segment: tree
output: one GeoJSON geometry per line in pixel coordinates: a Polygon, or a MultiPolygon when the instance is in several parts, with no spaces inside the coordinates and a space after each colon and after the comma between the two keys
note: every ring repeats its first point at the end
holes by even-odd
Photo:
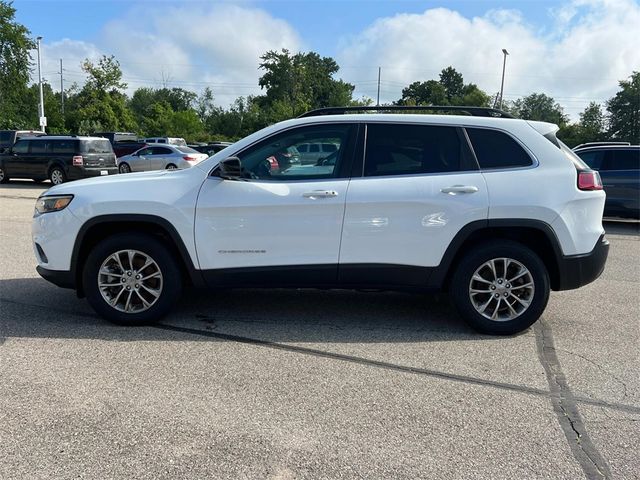
{"type": "Polygon", "coordinates": [[[453,98],[462,97],[464,88],[463,76],[451,66],[449,66],[441,71],[439,78],[440,78],[440,83],[444,88],[448,102],[451,103],[453,98]]]}
{"type": "Polygon", "coordinates": [[[39,116],[31,117],[25,113],[20,100],[25,94],[29,80],[31,60],[29,51],[35,47],[34,42],[29,38],[30,32],[26,27],[14,21],[15,11],[10,1],[0,0],[0,128],[33,128],[39,116]]]}
{"type": "Polygon", "coordinates": [[[455,105],[478,106],[487,107],[491,98],[474,84],[464,84],[463,76],[451,66],[442,70],[440,74],[439,80],[429,80],[422,82],[414,82],[402,90],[402,98],[395,103],[399,105],[455,105]]]}
{"type": "Polygon", "coordinates": [[[510,111],[521,119],[542,121],[554,123],[560,126],[565,126],[568,122],[568,116],[564,113],[563,109],[553,98],[542,93],[534,93],[514,101],[510,111]]]}
{"type": "Polygon", "coordinates": [[[605,139],[606,133],[606,121],[600,105],[595,102],[591,102],[580,115],[580,125],[582,133],[586,140],[584,141],[601,141],[605,139]]]}
{"type": "Polygon", "coordinates": [[[614,138],[618,140],[627,141],[636,144],[640,142],[640,72],[634,71],[631,75],[629,80],[625,80],[618,82],[621,89],[616,95],[607,102],[607,110],[609,114],[609,134],[614,138]]]}

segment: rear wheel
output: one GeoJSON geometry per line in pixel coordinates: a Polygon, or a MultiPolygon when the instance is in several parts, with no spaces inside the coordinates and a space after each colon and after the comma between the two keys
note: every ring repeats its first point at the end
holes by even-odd
{"type": "Polygon", "coordinates": [[[474,328],[484,333],[508,335],[523,331],[537,321],[543,312],[548,301],[550,288],[548,275],[545,265],[535,253],[523,245],[509,241],[497,241],[480,245],[461,259],[452,278],[450,291],[453,304],[464,320],[474,328]]]}
{"type": "Polygon", "coordinates": [[[50,171],[49,175],[49,179],[53,185],[59,185],[67,181],[67,179],[66,175],[63,170],[59,167],[53,167],[50,171]]]}
{"type": "Polygon", "coordinates": [[[119,168],[119,173],[123,174],[132,172],[130,167],[126,162],[125,164],[124,162],[120,164],[118,170],[119,168]]]}
{"type": "Polygon", "coordinates": [[[170,165],[167,165],[166,169],[169,170],[176,170],[177,168],[177,166],[173,164],[168,164],[170,165]]]}
{"type": "Polygon", "coordinates": [[[3,167],[0,167],[0,184],[8,183],[10,179],[6,173],[3,167]]]}
{"type": "Polygon", "coordinates": [[[112,322],[125,325],[140,325],[155,322],[168,313],[172,307],[182,288],[182,282],[180,269],[167,248],[155,237],[142,234],[118,234],[104,240],[95,247],[88,256],[83,272],[83,286],[89,303],[100,315],[112,322]]]}

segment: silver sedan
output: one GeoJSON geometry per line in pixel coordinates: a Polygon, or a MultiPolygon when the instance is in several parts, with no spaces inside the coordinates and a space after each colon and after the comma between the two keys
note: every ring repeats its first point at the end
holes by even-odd
{"type": "Polygon", "coordinates": [[[188,168],[205,159],[209,156],[199,152],[189,147],[165,144],[161,146],[150,146],[142,148],[131,154],[117,158],[119,173],[124,173],[168,169],[181,169],[188,168]]]}

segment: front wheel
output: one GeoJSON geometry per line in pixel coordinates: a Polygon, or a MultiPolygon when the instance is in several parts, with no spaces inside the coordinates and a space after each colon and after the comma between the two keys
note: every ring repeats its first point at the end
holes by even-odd
{"type": "Polygon", "coordinates": [[[124,162],[120,164],[118,170],[119,168],[119,173],[123,174],[132,172],[130,167],[126,162],[125,164],[124,162]]]}
{"type": "Polygon", "coordinates": [[[109,237],[93,248],[86,261],[83,271],[83,285],[88,301],[98,314],[112,322],[124,325],[138,325],[147,324],[157,321],[169,312],[180,293],[182,286],[181,272],[175,260],[164,244],[155,237],[142,234],[125,233],[109,237]]]}
{"type": "Polygon", "coordinates": [[[475,329],[488,334],[509,335],[523,331],[535,323],[542,314],[548,301],[550,288],[548,273],[542,260],[532,251],[519,243],[503,240],[482,244],[462,258],[458,264],[451,281],[450,292],[454,306],[464,320],[475,329]]]}
{"type": "Polygon", "coordinates": [[[8,183],[9,181],[10,180],[3,167],[0,167],[0,184],[8,183]]]}

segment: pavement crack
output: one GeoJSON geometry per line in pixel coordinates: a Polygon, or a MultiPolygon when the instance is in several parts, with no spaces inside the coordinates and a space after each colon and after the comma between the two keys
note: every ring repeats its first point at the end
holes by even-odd
{"type": "Polygon", "coordinates": [[[595,447],[590,438],[578,410],[577,402],[569,386],[560,364],[555,346],[551,327],[541,318],[533,327],[536,338],[536,344],[539,360],[544,369],[551,392],[550,398],[560,425],[574,457],[577,461],[588,479],[612,479],[608,463],[595,447]]]}
{"type": "Polygon", "coordinates": [[[623,393],[622,398],[618,399],[621,401],[628,397],[628,391],[626,383],[618,377],[612,373],[607,370],[596,362],[585,356],[568,350],[560,349],[556,348],[556,351],[560,351],[568,354],[582,359],[593,365],[608,376],[612,378],[623,387],[623,393]]]}

